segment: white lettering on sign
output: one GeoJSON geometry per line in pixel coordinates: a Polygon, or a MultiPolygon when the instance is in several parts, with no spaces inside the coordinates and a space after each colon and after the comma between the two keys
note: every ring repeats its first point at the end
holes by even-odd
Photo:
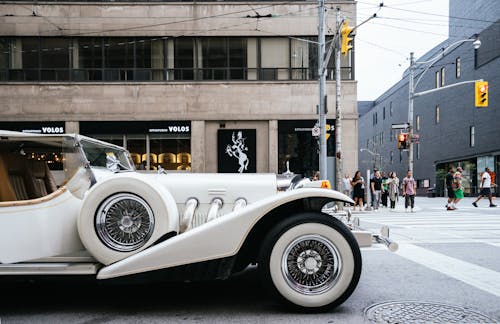
{"type": "Polygon", "coordinates": [[[190,126],[169,126],[166,128],[161,128],[149,129],[149,132],[152,133],[189,133],[190,131],[190,126]]]}
{"type": "Polygon", "coordinates": [[[42,127],[42,133],[47,134],[60,134],[64,133],[64,128],[62,127],[42,127]]]}

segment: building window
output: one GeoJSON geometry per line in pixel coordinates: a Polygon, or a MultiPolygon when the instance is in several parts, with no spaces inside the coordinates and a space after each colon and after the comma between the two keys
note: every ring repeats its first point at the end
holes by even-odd
{"type": "Polygon", "coordinates": [[[440,71],[436,71],[435,74],[435,88],[439,88],[440,84],[440,71]]]}
{"type": "Polygon", "coordinates": [[[385,121],[386,115],[386,108],[384,105],[383,110],[383,118],[385,121]]]}
{"type": "Polygon", "coordinates": [[[402,150],[399,150],[399,163],[401,164],[403,159],[403,155],[402,150]]]}
{"type": "Polygon", "coordinates": [[[438,124],[439,124],[440,120],[440,107],[438,104],[435,108],[435,123],[438,124]]]}
{"type": "Polygon", "coordinates": [[[395,152],[391,151],[390,152],[390,163],[393,164],[393,160],[394,156],[393,157],[394,154],[393,153],[395,152]]]}
{"type": "Polygon", "coordinates": [[[393,109],[392,102],[390,102],[389,107],[389,112],[391,118],[393,115],[393,109]]]}
{"type": "Polygon", "coordinates": [[[470,147],[474,147],[475,145],[475,126],[470,126],[470,147]]]}
{"type": "Polygon", "coordinates": [[[456,73],[456,78],[460,78],[461,76],[461,60],[459,56],[458,59],[457,57],[455,61],[456,73]]]}
{"type": "Polygon", "coordinates": [[[445,69],[443,66],[440,71],[441,77],[441,83],[440,83],[442,87],[445,85],[445,69]]]}
{"type": "Polygon", "coordinates": [[[416,155],[417,159],[420,159],[420,144],[418,143],[416,143],[416,155]]]}
{"type": "MultiPolygon", "coordinates": [[[[0,81],[59,81],[63,82],[104,81],[157,81],[196,80],[309,80],[317,78],[317,45],[284,37],[170,37],[158,37],[0,37],[0,81]]],[[[353,60],[349,57],[341,59],[341,79],[353,79],[353,60]]],[[[327,65],[327,79],[331,80],[335,79],[335,60],[332,56],[327,65]]]]}
{"type": "Polygon", "coordinates": [[[416,117],[416,130],[419,131],[420,129],[420,117],[418,114],[416,117]]]}

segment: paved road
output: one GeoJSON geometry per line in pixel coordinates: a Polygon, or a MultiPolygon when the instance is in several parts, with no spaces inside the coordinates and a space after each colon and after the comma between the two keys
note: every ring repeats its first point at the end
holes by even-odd
{"type": "Polygon", "coordinates": [[[363,271],[359,285],[351,297],[342,305],[330,312],[319,314],[299,314],[287,312],[280,308],[261,291],[256,271],[252,268],[238,276],[223,282],[113,286],[97,286],[93,284],[79,284],[66,282],[46,283],[33,282],[3,286],[0,307],[0,323],[188,323],[370,323],[364,312],[371,305],[391,301],[412,301],[442,303],[460,306],[500,320],[500,208],[488,208],[485,201],[480,202],[480,208],[473,208],[471,198],[465,199],[456,211],[445,211],[444,206],[445,198],[417,198],[416,213],[405,213],[400,206],[395,213],[384,209],[378,211],[357,213],[361,220],[361,226],[376,229],[383,224],[391,226],[391,235],[401,246],[395,254],[378,245],[362,249],[363,261],[363,271]]]}

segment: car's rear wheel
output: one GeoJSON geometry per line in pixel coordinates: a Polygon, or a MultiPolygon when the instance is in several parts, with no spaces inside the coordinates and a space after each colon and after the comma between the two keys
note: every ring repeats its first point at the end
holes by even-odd
{"type": "Polygon", "coordinates": [[[295,215],[278,224],[267,236],[263,242],[259,258],[259,267],[264,285],[271,290],[272,294],[285,304],[304,311],[320,311],[329,309],[342,303],[352,294],[359,280],[362,264],[360,251],[356,240],[348,228],[338,220],[330,216],[318,213],[309,212],[295,215]]]}

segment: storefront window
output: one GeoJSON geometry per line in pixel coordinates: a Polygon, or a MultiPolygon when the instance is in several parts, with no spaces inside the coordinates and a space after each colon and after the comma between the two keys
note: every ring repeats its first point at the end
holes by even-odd
{"type": "MultiPolygon", "coordinates": [[[[289,164],[290,171],[310,178],[319,168],[319,152],[318,139],[312,135],[312,129],[317,122],[314,120],[296,120],[294,121],[279,121],[278,126],[278,170],[280,174],[287,170],[287,161],[289,164]]],[[[331,133],[327,143],[327,156],[333,156],[335,139],[331,133]]],[[[326,123],[333,125],[334,121],[332,120],[326,123]]]]}
{"type": "Polygon", "coordinates": [[[160,166],[166,170],[191,170],[190,127],[190,122],[182,121],[141,121],[137,122],[80,122],[80,129],[82,134],[120,146],[125,146],[130,153],[136,169],[141,170],[157,170],[160,166]],[[102,130],[106,130],[109,134],[102,134],[102,130]],[[130,131],[134,130],[135,134],[130,131]]]}
{"type": "Polygon", "coordinates": [[[153,169],[157,169],[159,165],[166,170],[191,170],[191,163],[190,142],[190,138],[171,138],[170,136],[160,135],[150,135],[150,150],[151,154],[156,160],[156,162],[151,162],[153,169]]]}
{"type": "MultiPolygon", "coordinates": [[[[148,157],[147,159],[146,140],[146,135],[127,135],[127,148],[129,151],[136,168],[136,169],[141,170],[149,170],[147,163],[148,157]]],[[[151,154],[149,159],[150,165],[154,165],[156,162],[156,156],[151,154]]]]}

